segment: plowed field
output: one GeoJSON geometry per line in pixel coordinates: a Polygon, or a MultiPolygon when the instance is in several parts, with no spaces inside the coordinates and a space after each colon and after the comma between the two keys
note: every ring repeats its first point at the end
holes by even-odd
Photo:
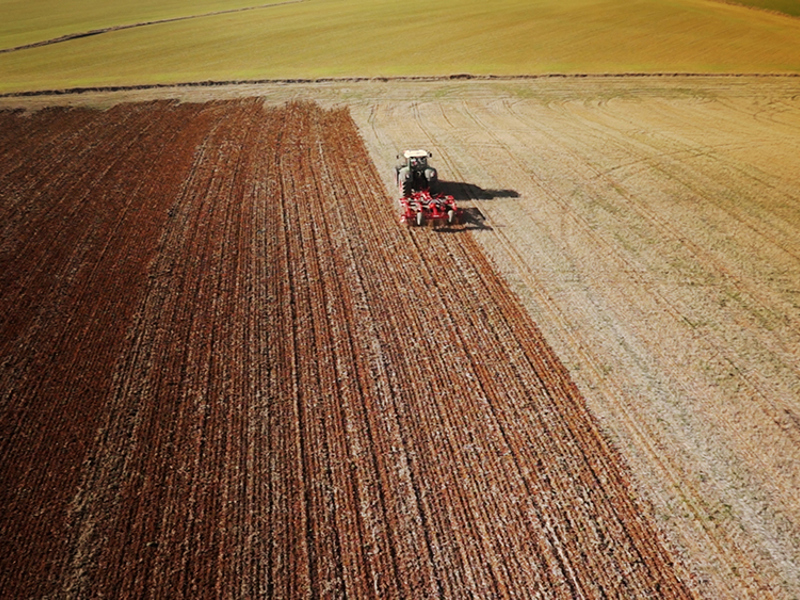
{"type": "Polygon", "coordinates": [[[348,112],[295,103],[269,108],[256,99],[181,105],[165,102],[117,106],[107,111],[52,109],[32,114],[0,112],[0,457],[2,468],[0,587],[3,597],[405,597],[688,598],[693,596],[634,493],[622,460],[600,432],[570,376],[466,227],[445,231],[402,228],[348,112]]]}

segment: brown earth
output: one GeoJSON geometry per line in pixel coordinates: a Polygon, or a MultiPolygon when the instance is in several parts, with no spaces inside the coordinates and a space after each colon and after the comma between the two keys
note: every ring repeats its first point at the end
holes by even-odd
{"type": "Polygon", "coordinates": [[[688,578],[661,541],[646,505],[639,502],[622,459],[601,432],[569,374],[468,229],[482,226],[472,211],[468,227],[441,231],[402,228],[348,112],[295,103],[267,108],[257,99],[179,105],[163,101],[115,107],[105,112],[77,109],[0,113],[0,433],[2,469],[0,587],[6,597],[408,597],[689,598],[688,578]]]}

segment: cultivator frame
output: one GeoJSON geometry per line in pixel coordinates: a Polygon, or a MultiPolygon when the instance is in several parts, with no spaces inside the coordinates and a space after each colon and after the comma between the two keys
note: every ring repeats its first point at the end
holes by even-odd
{"type": "Polygon", "coordinates": [[[428,190],[422,190],[403,197],[399,201],[401,209],[400,216],[400,223],[411,225],[423,226],[430,222],[435,226],[441,224],[454,225],[460,222],[461,212],[452,195],[433,194],[428,190]]]}

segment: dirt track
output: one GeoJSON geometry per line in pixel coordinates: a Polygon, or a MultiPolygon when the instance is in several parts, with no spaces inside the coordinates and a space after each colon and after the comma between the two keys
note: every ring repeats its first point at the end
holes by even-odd
{"type": "Polygon", "coordinates": [[[0,358],[2,491],[0,586],[9,596],[132,597],[276,597],[319,596],[377,597],[692,597],[632,490],[620,458],[599,432],[574,384],[529,317],[467,231],[438,232],[402,229],[348,114],[300,104],[268,109],[255,99],[199,105],[122,105],[106,112],[54,109],[27,116],[1,112],[0,358]]]}

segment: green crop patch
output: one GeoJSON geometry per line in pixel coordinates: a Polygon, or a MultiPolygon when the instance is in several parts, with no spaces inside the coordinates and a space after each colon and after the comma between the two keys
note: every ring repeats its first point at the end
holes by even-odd
{"type": "Polygon", "coordinates": [[[43,11],[10,2],[12,20],[4,23],[0,40],[3,49],[99,28],[155,21],[165,21],[0,54],[0,92],[182,82],[362,76],[444,76],[461,73],[480,75],[515,75],[561,73],[689,72],[706,73],[800,73],[800,20],[744,7],[704,0],[520,0],[443,0],[435,3],[419,0],[303,0],[232,13],[255,3],[215,2],[126,3],[94,12],[90,0],[72,0],[74,13],[64,7],[47,27],[43,11]]]}

